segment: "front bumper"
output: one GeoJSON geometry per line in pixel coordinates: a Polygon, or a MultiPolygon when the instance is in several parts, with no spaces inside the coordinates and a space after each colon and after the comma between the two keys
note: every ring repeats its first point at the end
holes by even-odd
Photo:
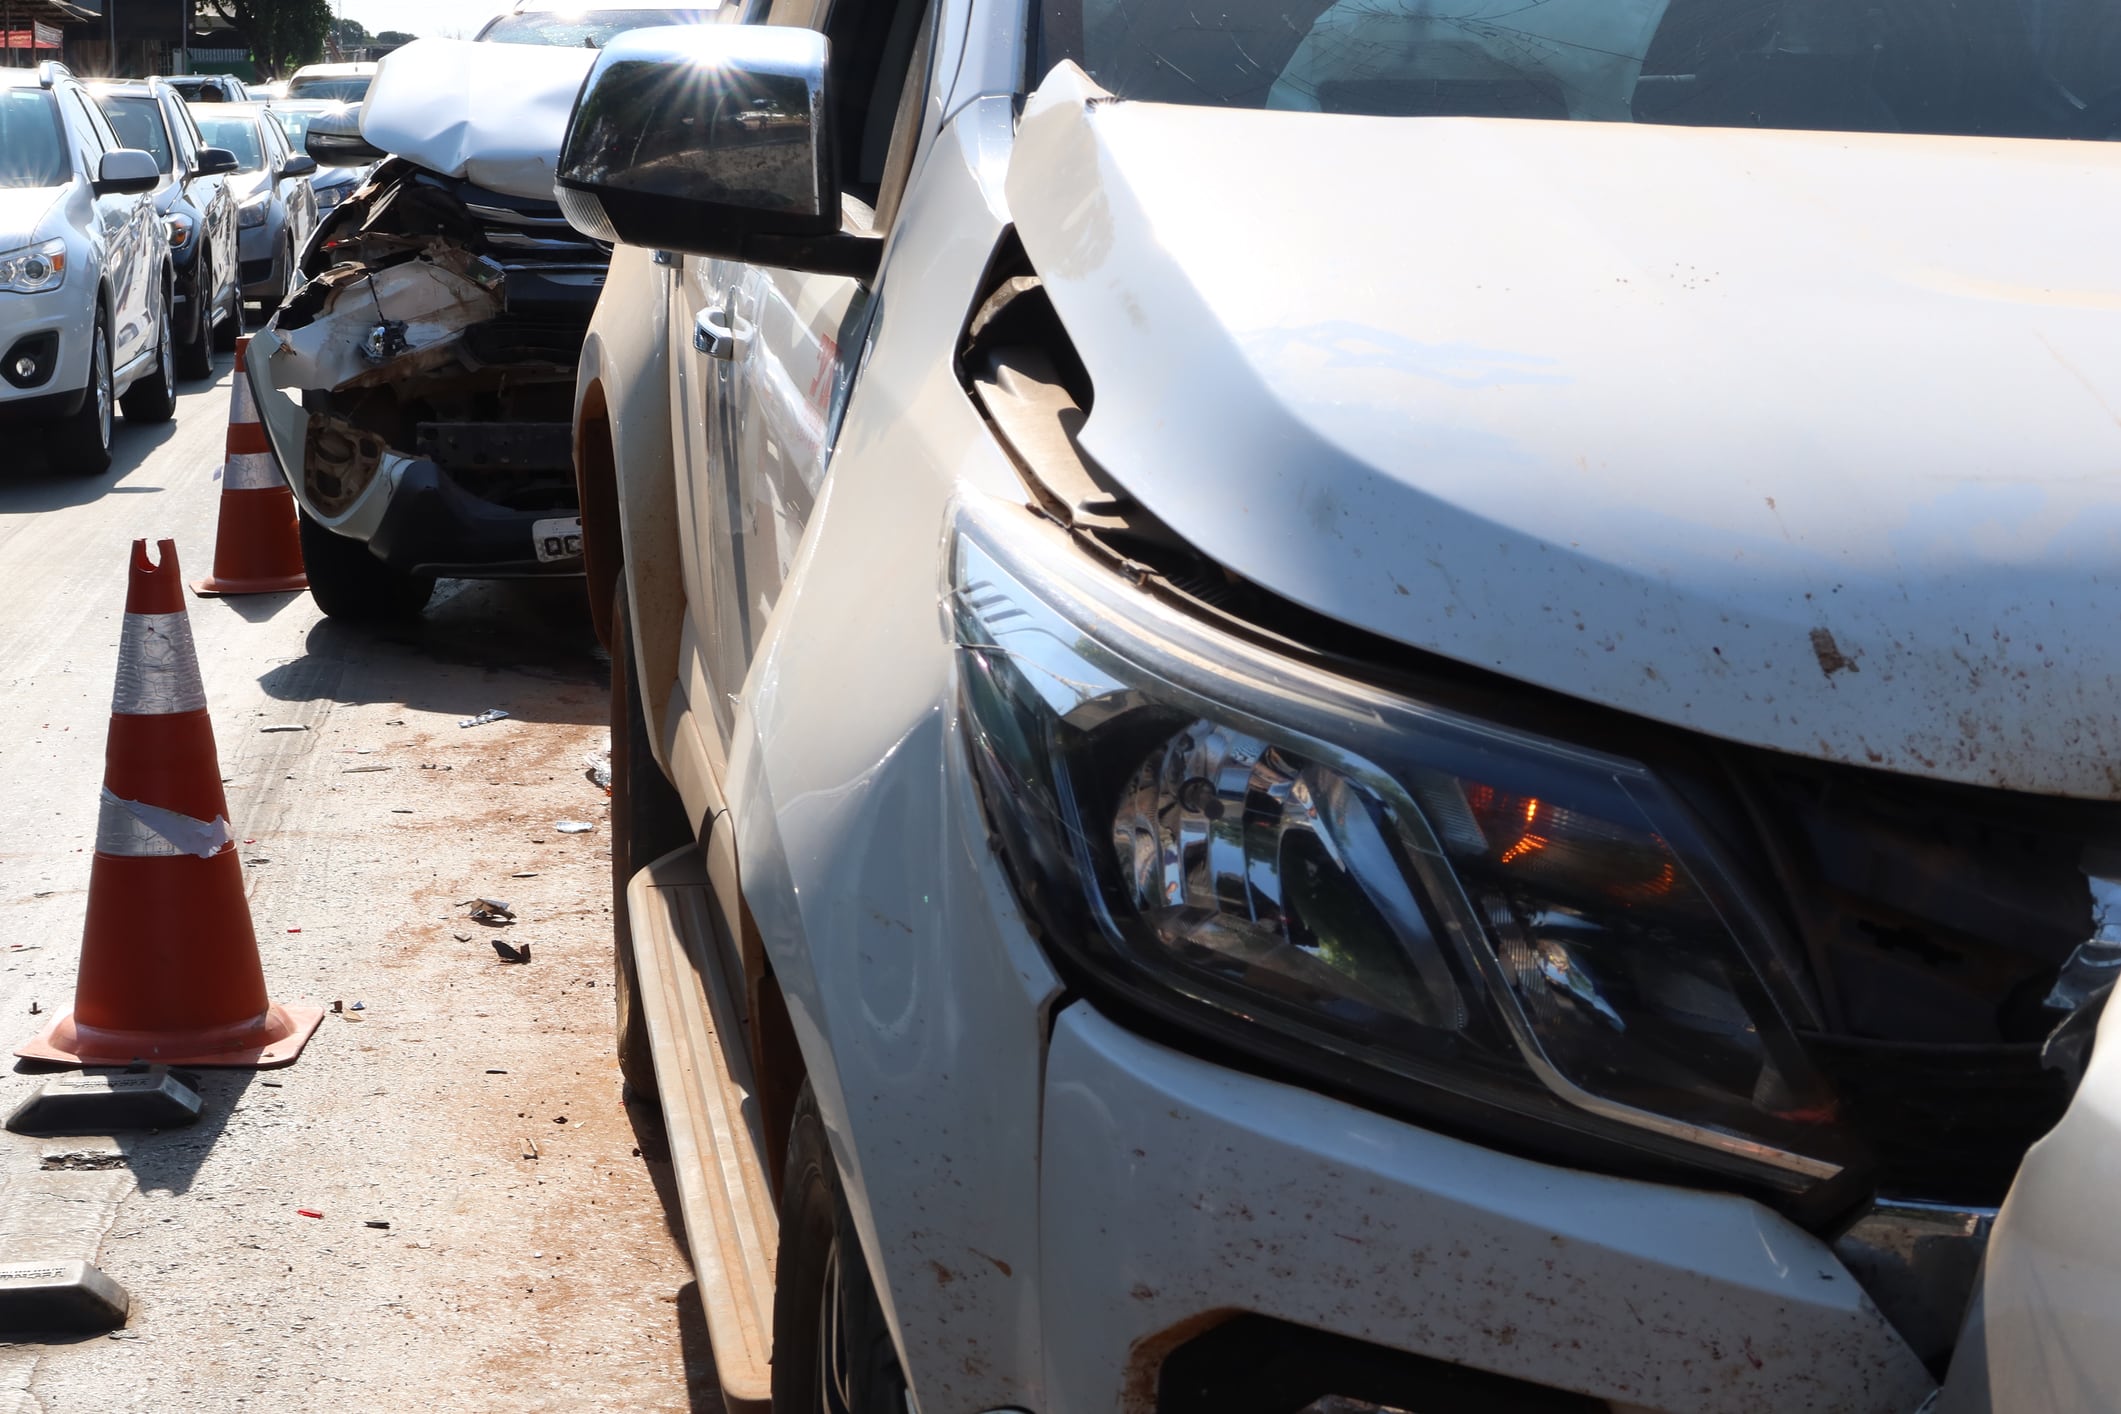
{"type": "Polygon", "coordinates": [[[25,385],[18,385],[12,377],[0,375],[0,418],[23,419],[68,415],[78,408],[88,385],[94,314],[93,282],[85,271],[79,282],[71,270],[66,284],[54,291],[29,295],[0,293],[0,358],[11,364],[18,348],[28,349],[43,335],[57,340],[46,373],[25,385]]]}
{"type": "Polygon", "coordinates": [[[280,238],[283,221],[271,215],[264,224],[238,230],[238,279],[244,299],[277,301],[285,286],[285,271],[279,268],[280,238]]]}
{"type": "Polygon", "coordinates": [[[276,464],[306,515],[344,537],[360,541],[385,564],[404,573],[469,578],[518,578],[580,575],[578,520],[574,554],[557,558],[541,557],[539,543],[549,538],[556,521],[577,520],[572,511],[514,509],[479,497],[431,460],[387,452],[374,478],[352,503],[335,514],[323,513],[306,492],[301,473],[308,417],[293,396],[272,386],[266,372],[280,341],[269,328],[253,336],[245,367],[276,464]]]}
{"type": "MultiPolygon", "coordinates": [[[[1810,1409],[1862,1414],[1912,1414],[1934,1387],[1923,1366],[1822,1242],[1746,1199],[1575,1172],[1500,1154],[1287,1086],[1221,1068],[1139,1038],[1078,1002],[1056,1019],[1046,1072],[1040,1208],[1045,1379],[1052,1411],[1192,1408],[1158,1383],[1165,1359],[1231,1313],[1245,1312],[1380,1349],[1523,1381],[1518,1409],[1576,1410],[1585,1396],[1615,1409],[1713,1414],[1810,1409]]],[[[1467,1414],[1494,1406],[1492,1389],[1461,1403],[1424,1395],[1421,1414],[1467,1414]]],[[[1331,1388],[1339,1370],[1319,1370],[1320,1389],[1399,1407],[1412,1393],[1331,1388]]]]}

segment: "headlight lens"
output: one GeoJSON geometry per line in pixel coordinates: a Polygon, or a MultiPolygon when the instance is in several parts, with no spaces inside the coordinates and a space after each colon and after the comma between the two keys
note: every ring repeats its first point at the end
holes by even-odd
{"type": "Polygon", "coordinates": [[[67,262],[64,240],[55,238],[36,245],[0,252],[0,290],[21,293],[36,293],[57,289],[63,284],[67,262]]]}
{"type": "Polygon", "coordinates": [[[1787,1017],[1807,1008],[1765,931],[1677,801],[1643,766],[1460,716],[1330,675],[1215,630],[1124,585],[1043,526],[968,512],[957,527],[947,603],[958,646],[964,729],[1006,862],[1047,944],[1130,1004],[1363,1089],[1382,1087],[1463,1117],[1489,1113],[1561,1128],[1794,1192],[1835,1177],[1854,1157],[1787,1017]]]}
{"type": "Polygon", "coordinates": [[[348,186],[340,185],[314,187],[314,192],[317,212],[320,216],[336,207],[352,189],[348,186]]]}
{"type": "Polygon", "coordinates": [[[168,240],[173,249],[182,249],[188,244],[192,233],[191,223],[188,217],[173,214],[165,218],[165,222],[168,240]]]}
{"type": "Polygon", "coordinates": [[[271,195],[268,191],[246,200],[240,205],[238,210],[239,226],[246,229],[260,226],[265,223],[271,200],[271,195]]]}

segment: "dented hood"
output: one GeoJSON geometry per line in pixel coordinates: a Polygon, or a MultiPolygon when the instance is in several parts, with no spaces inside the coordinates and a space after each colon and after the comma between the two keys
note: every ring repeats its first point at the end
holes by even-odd
{"type": "Polygon", "coordinates": [[[1297,603],[1418,648],[1631,713],[1761,747],[1950,780],[2072,796],[2121,796],[2121,145],[1216,110],[1111,102],[1074,66],[1062,66],[1028,104],[1006,182],[1013,219],[1096,385],[1084,446],[1156,514],[1215,559],[1297,603]]]}
{"type": "Polygon", "coordinates": [[[598,52],[592,49],[420,39],[396,49],[382,61],[360,109],[361,135],[377,148],[444,175],[465,178],[485,189],[528,199],[553,200],[553,175],[572,104],[598,52]]]}

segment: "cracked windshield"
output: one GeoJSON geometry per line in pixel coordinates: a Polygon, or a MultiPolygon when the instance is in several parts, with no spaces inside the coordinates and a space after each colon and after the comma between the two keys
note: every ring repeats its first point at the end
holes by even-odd
{"type": "Polygon", "coordinates": [[[1816,0],[1339,0],[1290,4],[1261,0],[1212,7],[1193,0],[1046,0],[1038,70],[1070,58],[1120,97],[1170,103],[1362,114],[1652,122],[1682,125],[2094,139],[2121,137],[2121,9],[2105,0],[1969,0],[1961,5],[1902,0],[1868,6],[1816,0]]]}

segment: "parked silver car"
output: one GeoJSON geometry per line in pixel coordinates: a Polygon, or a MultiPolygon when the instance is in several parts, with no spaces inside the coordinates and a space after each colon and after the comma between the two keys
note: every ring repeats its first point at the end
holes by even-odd
{"type": "Polygon", "coordinates": [[[269,315],[299,281],[298,255],[316,221],[317,201],[308,178],[318,170],[314,157],[291,150],[280,124],[264,104],[232,103],[195,109],[193,113],[210,144],[234,152],[239,166],[230,180],[238,198],[240,282],[244,301],[258,303],[269,315]]]}
{"type": "Polygon", "coordinates": [[[166,81],[151,79],[140,82],[95,84],[92,89],[106,117],[125,143],[153,154],[163,175],[154,197],[168,238],[176,277],[174,312],[175,361],[180,376],[197,379],[211,375],[213,351],[232,352],[241,327],[241,298],[237,283],[238,236],[236,199],[227,179],[237,164],[232,153],[206,144],[184,99],[166,81]]]}
{"type": "Polygon", "coordinates": [[[122,145],[88,91],[55,61],[33,70],[0,70],[0,421],[29,420],[48,425],[48,458],[62,470],[95,475],[110,465],[114,408],[121,404],[129,421],[162,422],[173,414],[172,301],[175,281],[170,246],[153,196],[163,177],[152,153],[122,145]]]}

